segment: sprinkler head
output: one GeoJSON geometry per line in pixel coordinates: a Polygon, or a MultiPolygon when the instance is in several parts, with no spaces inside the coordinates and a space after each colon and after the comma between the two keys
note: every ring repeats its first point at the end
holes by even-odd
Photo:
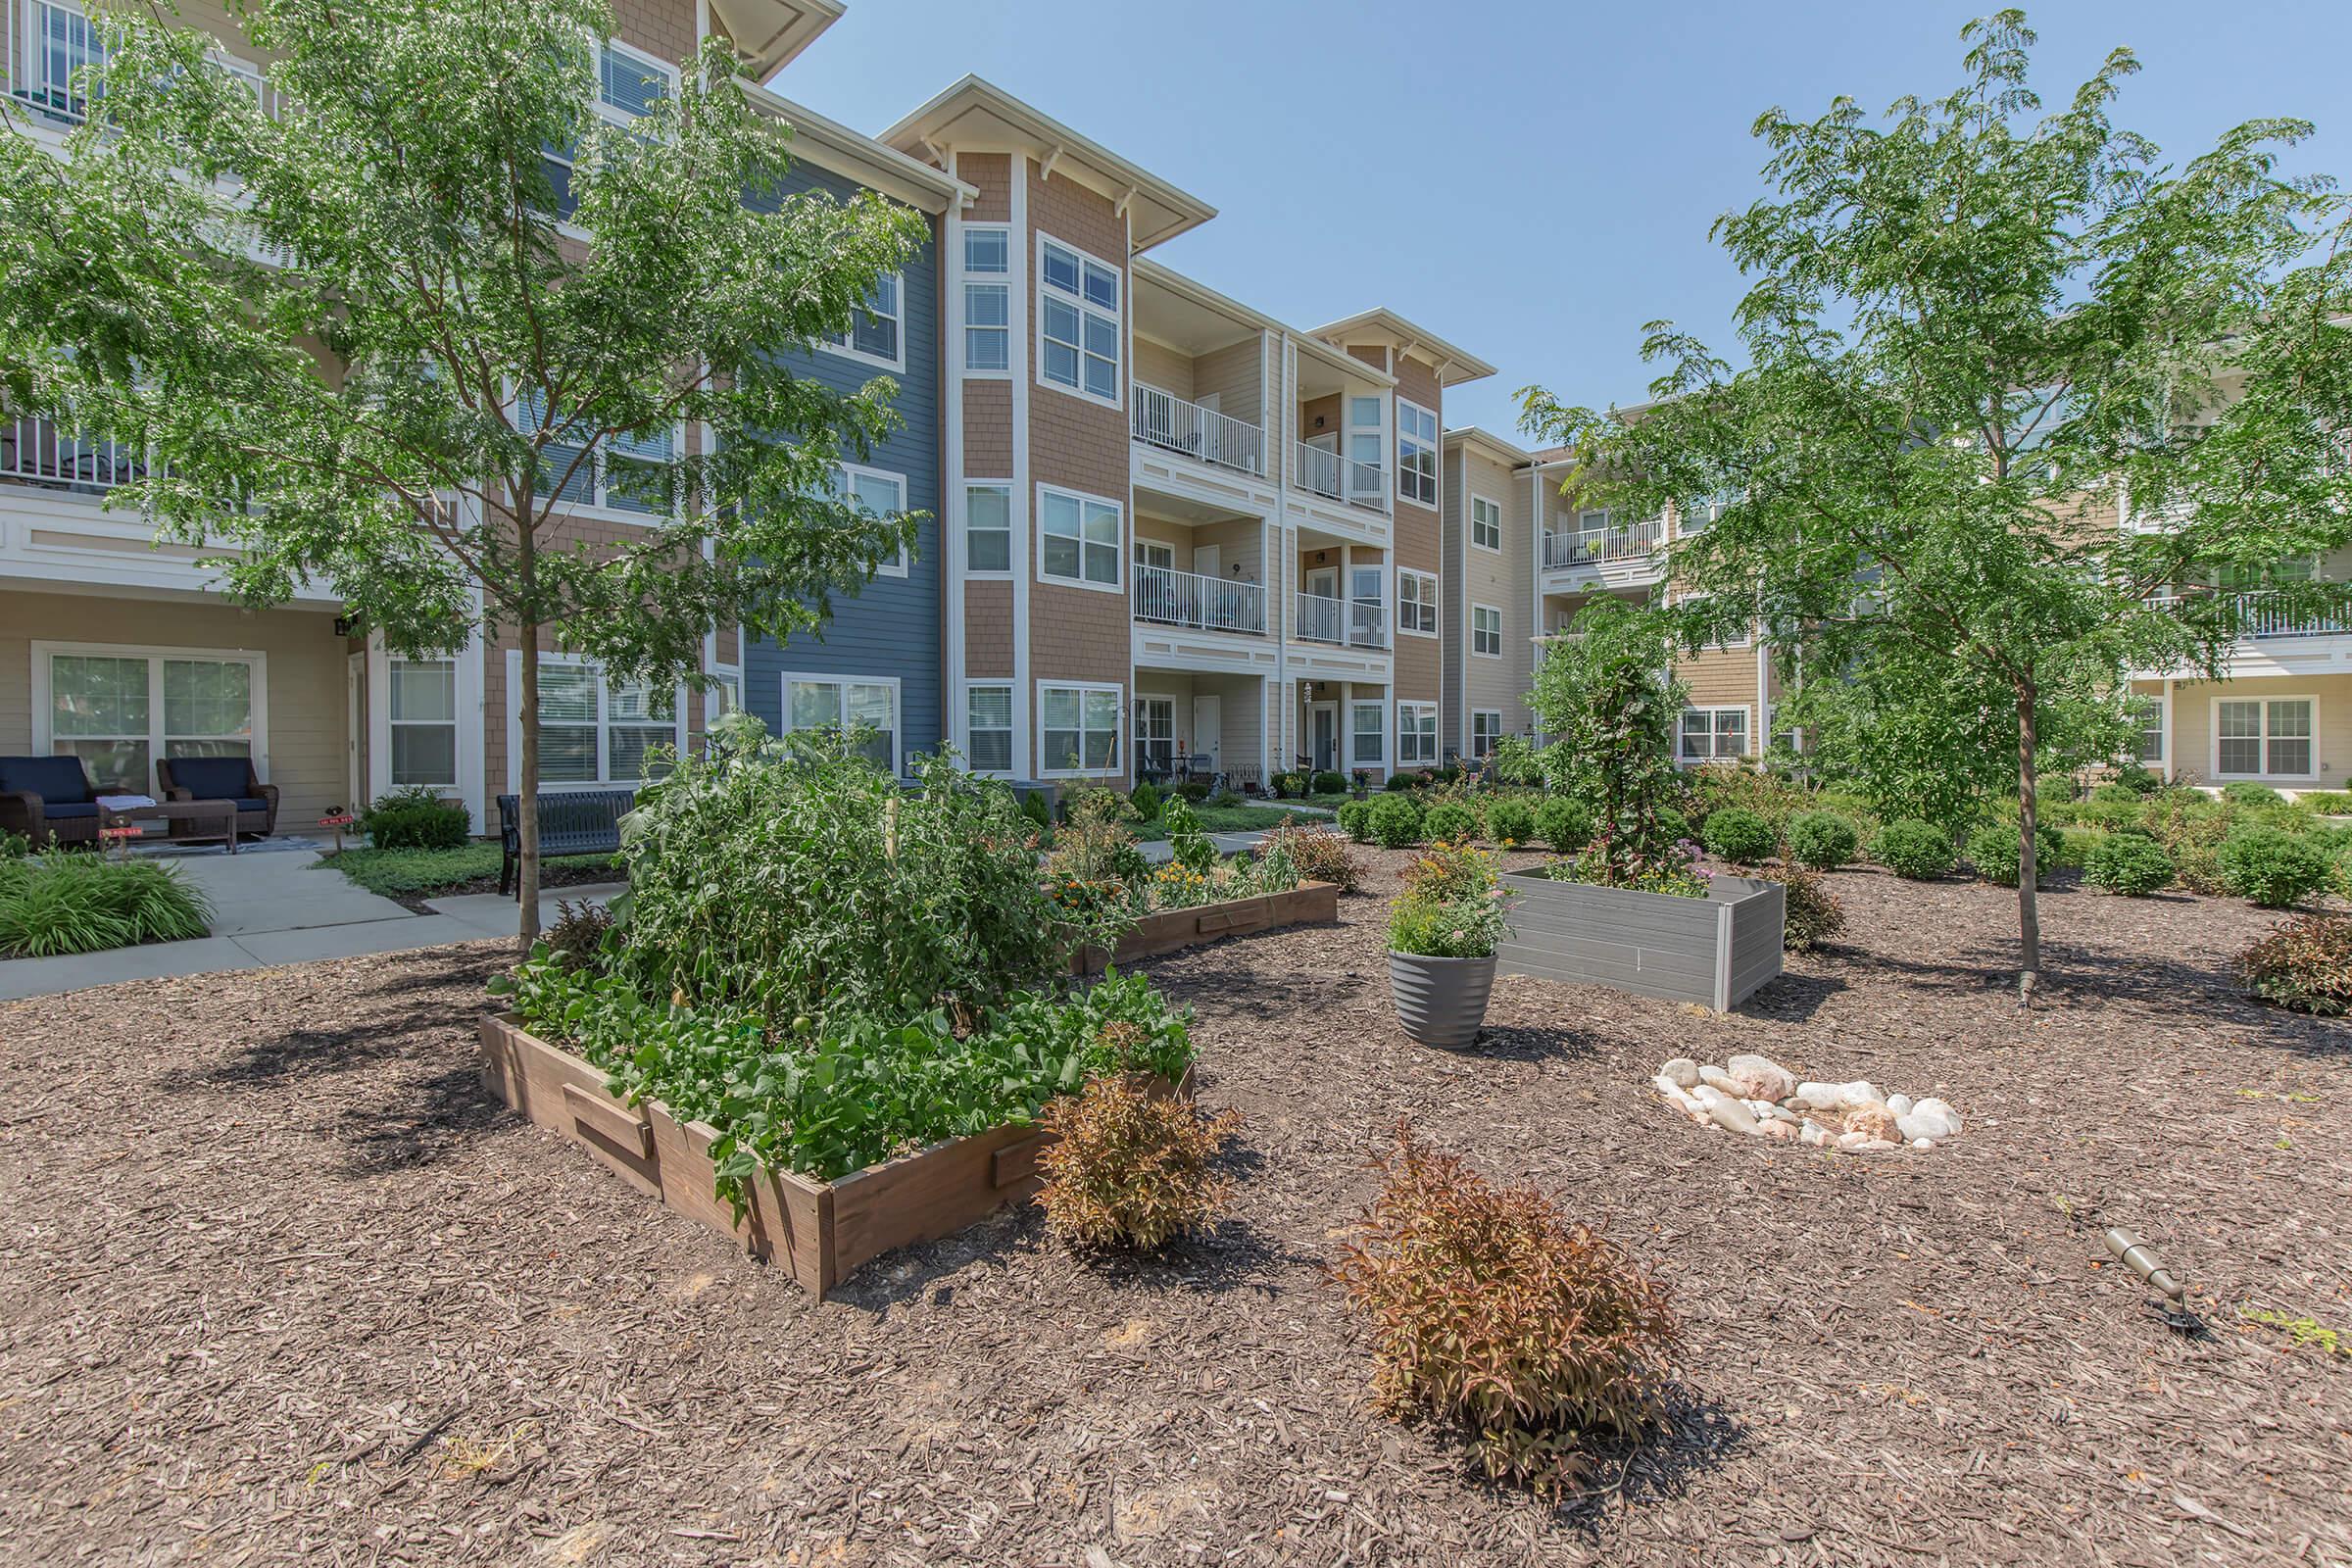
{"type": "Polygon", "coordinates": [[[2105,1231],[2104,1240],[2108,1250],[2121,1262],[2131,1269],[2152,1288],[2179,1306],[2184,1302],[2184,1286],[2162,1267],[2154,1255],[2136,1234],[2122,1227],[2112,1227],[2105,1231]]]}

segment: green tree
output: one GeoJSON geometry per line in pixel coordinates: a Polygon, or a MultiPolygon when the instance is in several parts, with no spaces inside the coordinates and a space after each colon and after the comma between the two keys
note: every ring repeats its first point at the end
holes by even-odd
{"type": "MultiPolygon", "coordinates": [[[[2031,847],[2039,759],[2054,731],[2068,747],[2116,720],[2130,669],[2188,666],[2219,675],[2245,615],[2236,596],[2198,589],[2341,546],[2352,507],[2341,433],[2352,421],[2346,205],[2325,181],[2283,177],[2277,160],[2310,128],[2296,120],[2254,121],[2178,167],[2109,117],[2134,58],[2118,49],[2062,110],[2045,116],[2027,79],[2032,31],[2013,10],[1966,27],[1965,81],[1945,97],[1899,99],[1878,124],[1848,98],[1811,122],[1769,111],[1755,122],[1775,195],[1719,220],[1714,230],[1750,281],[1736,318],[1748,368],[1737,372],[1669,322],[1647,327],[1656,404],[1604,415],[1524,392],[1528,428],[1585,452],[1590,487],[1643,515],[1692,497],[1729,498],[1716,519],[1671,551],[1687,642],[1758,621],[1807,692],[1860,674],[1865,702],[1919,750],[1901,765],[1982,781],[2000,771],[2018,796],[2031,847]]],[[[2019,881],[2022,1000],[2042,965],[2032,864],[2019,881]]],[[[2332,610],[2344,590],[2288,576],[2277,582],[2280,610],[2332,610]]]]}
{"type": "Polygon", "coordinates": [[[24,135],[0,135],[0,231],[10,262],[0,308],[0,399],[148,452],[151,462],[114,503],[143,510],[165,539],[218,547],[223,588],[249,604],[282,602],[302,580],[324,581],[396,651],[428,655],[511,631],[520,642],[523,942],[536,930],[541,634],[657,688],[696,677],[704,634],[728,623],[779,638],[822,625],[834,591],[858,589],[912,540],[917,517],[863,512],[836,497],[836,459],[860,457],[896,422],[886,379],[845,396],[788,368],[820,337],[848,330],[880,274],[899,268],[922,238],[921,220],[869,195],[848,202],[782,192],[789,131],[749,105],[723,40],[681,65],[681,81],[611,82],[604,58],[613,20],[602,0],[256,0],[244,17],[252,54],[272,60],[262,86],[217,63],[212,40],[128,7],[109,14],[107,60],[83,86],[97,113],[52,157],[24,135]],[[658,526],[581,529],[575,511],[599,493],[658,526]]]}
{"type": "Polygon", "coordinates": [[[1548,640],[1536,672],[1528,703],[1546,743],[1536,755],[1548,786],[1590,807],[1596,822],[1593,844],[1604,882],[1626,884],[1669,856],[1676,843],[1676,817],[1667,815],[1681,795],[1673,760],[1674,732],[1688,693],[1671,675],[1673,622],[1655,609],[1601,595],[1578,612],[1567,635],[1548,640]]]}

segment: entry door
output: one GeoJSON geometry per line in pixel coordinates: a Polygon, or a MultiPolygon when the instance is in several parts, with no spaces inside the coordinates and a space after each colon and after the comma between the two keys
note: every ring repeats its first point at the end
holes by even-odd
{"type": "Polygon", "coordinates": [[[1216,579],[1220,574],[1221,566],[1220,547],[1215,545],[1195,546],[1193,553],[1192,570],[1199,575],[1216,579]]]}
{"type": "Polygon", "coordinates": [[[1315,770],[1337,771],[1339,759],[1339,727],[1338,705],[1334,703],[1317,703],[1310,706],[1311,754],[1315,770]]]}
{"type": "Polygon", "coordinates": [[[1212,694],[1195,696],[1193,708],[1192,755],[1208,757],[1211,771],[1220,771],[1221,742],[1221,695],[1212,694]]]}
{"type": "Polygon", "coordinates": [[[1303,576],[1305,592],[1311,596],[1335,600],[1338,596],[1338,568],[1326,566],[1308,569],[1303,576]]]}

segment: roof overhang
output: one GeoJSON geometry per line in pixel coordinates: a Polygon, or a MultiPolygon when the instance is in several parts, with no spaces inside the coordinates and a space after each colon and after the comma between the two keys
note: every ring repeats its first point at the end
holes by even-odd
{"type": "Polygon", "coordinates": [[[1384,308],[1363,312],[1314,329],[1312,336],[1343,345],[1352,342],[1380,342],[1396,350],[1400,356],[1418,358],[1431,367],[1441,386],[1450,386],[1495,374],[1497,368],[1384,308]]]}
{"type": "Polygon", "coordinates": [[[1221,345],[1207,340],[1220,336],[1227,343],[1282,327],[1273,318],[1148,258],[1137,257],[1131,264],[1137,289],[1134,321],[1136,331],[1193,354],[1221,345]],[[1148,317],[1156,315],[1163,324],[1174,320],[1181,328],[1172,334],[1156,331],[1148,317]],[[1150,288],[1169,297],[1165,300],[1152,299],[1143,292],[1150,288]]]}
{"type": "Polygon", "coordinates": [[[1037,158],[1048,172],[1069,177],[1114,202],[1128,220],[1131,252],[1140,254],[1215,217],[1215,208],[1149,172],[979,76],[967,74],[881,133],[880,140],[911,156],[945,160],[952,151],[1013,151],[1037,158]]]}
{"type": "Polygon", "coordinates": [[[727,31],[753,79],[763,82],[800,54],[844,14],[841,0],[710,0],[711,15],[727,31]]]}
{"type": "Polygon", "coordinates": [[[1537,461],[1534,454],[1480,426],[1460,426],[1445,430],[1444,439],[1446,445],[1475,447],[1494,461],[1508,467],[1524,466],[1537,461]]]}
{"type": "Polygon", "coordinates": [[[975,197],[974,188],[936,169],[763,87],[746,84],[746,96],[756,109],[785,122],[793,130],[791,154],[795,161],[808,163],[929,213],[939,214],[975,197]]]}

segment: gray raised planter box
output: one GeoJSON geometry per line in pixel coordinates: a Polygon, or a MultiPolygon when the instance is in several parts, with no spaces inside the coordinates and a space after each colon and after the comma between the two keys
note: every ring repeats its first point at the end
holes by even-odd
{"type": "Polygon", "coordinates": [[[1786,889],[1780,883],[1717,874],[1704,900],[1549,879],[1537,870],[1504,873],[1512,934],[1497,947],[1498,971],[1574,984],[1599,984],[1636,994],[1728,1011],[1782,971],[1786,889]]]}

